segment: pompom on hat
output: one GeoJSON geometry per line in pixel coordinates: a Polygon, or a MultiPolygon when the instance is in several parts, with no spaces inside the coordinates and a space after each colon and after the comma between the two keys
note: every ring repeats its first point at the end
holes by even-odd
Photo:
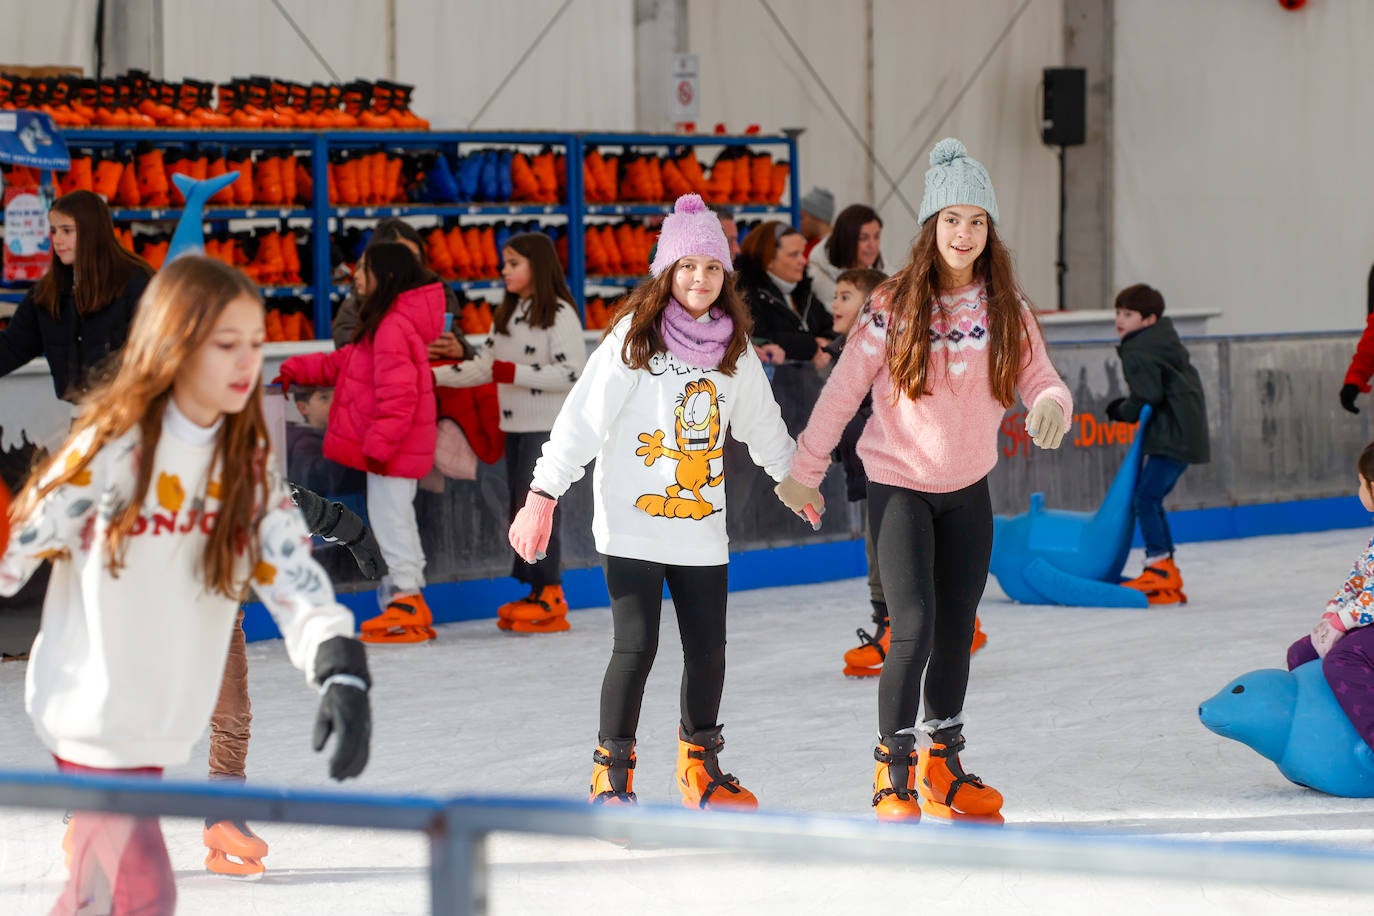
{"type": "Polygon", "coordinates": [[[717,214],[710,210],[698,194],[686,194],[676,200],[673,213],[664,218],[649,273],[656,277],[684,257],[692,255],[705,255],[720,261],[728,272],[733,270],[729,247],[717,214]]]}
{"type": "Polygon", "coordinates": [[[998,222],[998,211],[993,186],[987,171],[983,165],[969,156],[964,145],[958,139],[946,138],[936,144],[929,155],[930,167],[925,174],[925,185],[917,222],[923,224],[929,217],[950,206],[963,205],[977,206],[985,210],[994,224],[998,222]]]}

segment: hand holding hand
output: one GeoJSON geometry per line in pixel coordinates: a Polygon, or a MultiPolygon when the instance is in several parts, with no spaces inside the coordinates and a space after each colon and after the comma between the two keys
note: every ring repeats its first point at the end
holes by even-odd
{"type": "Polygon", "coordinates": [[[1357,414],[1361,411],[1355,404],[1355,399],[1360,392],[1359,387],[1353,384],[1348,383],[1343,385],[1340,390],[1339,397],[1341,405],[1345,410],[1353,414],[1357,414]]]}
{"type": "Polygon", "coordinates": [[[788,474],[775,488],[775,493],[782,503],[795,513],[807,519],[815,531],[820,529],[820,517],[825,511],[824,499],[817,488],[804,485],[788,474]]]}
{"type": "Polygon", "coordinates": [[[1329,612],[1324,614],[1312,631],[1311,636],[1312,644],[1319,657],[1324,658],[1336,642],[1345,634],[1345,630],[1339,618],[1336,614],[1329,612]]]}
{"type": "Polygon", "coordinates": [[[552,532],[553,514],[558,501],[546,494],[531,490],[509,529],[508,540],[517,553],[525,562],[533,564],[545,555],[552,532]]]}
{"type": "Polygon", "coordinates": [[[786,358],[785,352],[780,345],[773,343],[766,343],[756,347],[756,350],[762,362],[769,364],[779,365],[785,362],[786,358]]]}
{"type": "Polygon", "coordinates": [[[457,360],[461,361],[464,357],[464,347],[453,332],[443,332],[438,338],[427,345],[428,351],[428,359],[433,360],[457,360]]]}
{"type": "Polygon", "coordinates": [[[321,644],[317,652],[315,663],[316,679],[322,688],[322,696],[314,727],[312,746],[316,752],[321,751],[332,734],[335,738],[335,748],[329,764],[330,777],[339,780],[357,776],[363,772],[370,756],[371,715],[368,694],[370,684],[365,651],[360,641],[349,637],[336,636],[321,644]]]}
{"type": "Polygon", "coordinates": [[[492,363],[492,380],[499,384],[509,384],[513,382],[516,368],[513,362],[497,360],[492,363]]]}
{"type": "Polygon", "coordinates": [[[1045,396],[1036,401],[1028,412],[1025,427],[1033,442],[1039,447],[1046,449],[1057,449],[1067,428],[1067,420],[1061,406],[1050,397],[1045,396]]]}

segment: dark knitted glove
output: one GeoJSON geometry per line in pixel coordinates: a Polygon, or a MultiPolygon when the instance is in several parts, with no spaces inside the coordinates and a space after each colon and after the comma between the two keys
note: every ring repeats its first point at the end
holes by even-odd
{"type": "Polygon", "coordinates": [[[368,579],[379,579],[387,570],[374,535],[359,516],[338,501],[327,500],[314,492],[290,483],[292,498],[301,510],[310,532],[331,542],[341,544],[349,550],[361,573],[368,579]]]}
{"type": "Polygon", "coordinates": [[[1122,408],[1127,400],[1124,398],[1118,398],[1106,404],[1105,413],[1108,418],[1114,421],[1121,422],[1125,422],[1122,413],[1122,408]]]}
{"type": "Polygon", "coordinates": [[[1361,391],[1357,385],[1347,383],[1342,386],[1339,395],[1341,406],[1347,411],[1353,414],[1357,414],[1361,411],[1355,404],[1355,399],[1361,391]]]}
{"type": "Polygon", "coordinates": [[[330,778],[340,780],[361,775],[368,761],[370,752],[371,718],[368,690],[371,684],[364,647],[357,639],[339,636],[330,639],[320,645],[315,660],[315,678],[323,691],[314,729],[312,746],[317,753],[323,749],[331,734],[335,736],[335,748],[329,763],[330,778]]]}

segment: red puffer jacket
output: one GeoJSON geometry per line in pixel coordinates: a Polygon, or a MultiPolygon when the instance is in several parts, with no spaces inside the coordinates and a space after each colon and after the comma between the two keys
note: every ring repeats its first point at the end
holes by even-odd
{"type": "Polygon", "coordinates": [[[391,477],[418,479],[426,475],[434,462],[437,415],[432,372],[428,361],[427,344],[441,334],[445,297],[442,285],[436,283],[401,293],[372,336],[331,352],[293,356],[282,362],[282,377],[294,384],[336,388],[322,448],[325,457],[346,466],[391,477]]]}

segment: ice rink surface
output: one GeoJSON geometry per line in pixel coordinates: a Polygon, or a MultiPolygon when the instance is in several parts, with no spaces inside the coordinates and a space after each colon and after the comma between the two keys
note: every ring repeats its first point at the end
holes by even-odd
{"type": "MultiPolygon", "coordinates": [[[[1145,611],[1014,606],[991,580],[980,613],[990,643],[973,659],[963,763],[1005,793],[1008,824],[1169,838],[1329,845],[1342,850],[1374,851],[1374,800],[1333,798],[1292,785],[1255,752],[1207,732],[1197,721],[1196,706],[1241,672],[1282,665],[1287,644],[1311,629],[1370,534],[1341,531],[1184,545],[1177,556],[1191,603],[1145,611]]],[[[939,910],[964,914],[1369,913],[1374,895],[1163,880],[1115,879],[1011,870],[934,868],[902,859],[855,864],[745,856],[717,850],[624,849],[604,842],[506,834],[489,843],[490,912],[497,914],[835,914],[939,910]]],[[[347,789],[405,793],[486,793],[584,799],[595,741],[601,675],[610,651],[609,609],[574,611],[569,634],[523,637],[502,633],[488,620],[443,626],[435,644],[372,649],[374,740],[370,769],[347,789]]],[[[732,594],[722,762],[772,810],[869,817],[877,682],[841,677],[841,655],[870,614],[862,579],[732,594]]],[[[266,877],[249,884],[206,874],[198,821],[163,822],[178,880],[181,914],[367,914],[427,912],[427,847],[418,835],[259,823],[271,847],[266,877]]],[[[276,641],[249,645],[255,718],[248,774],[254,783],[321,787],[327,782],[325,760],[308,749],[317,698],[276,641]]],[[[0,811],[0,914],[46,913],[64,880],[60,816],[52,811],[0,811]]],[[[642,803],[673,804],[680,652],[670,606],[665,606],[663,640],[643,708],[635,786],[642,803]]],[[[52,766],[23,711],[23,663],[0,664],[0,768],[42,770],[52,766]]],[[[175,779],[197,779],[204,773],[205,739],[187,765],[168,772],[175,779]]],[[[148,651],[174,651],[149,633],[148,651]]]]}

